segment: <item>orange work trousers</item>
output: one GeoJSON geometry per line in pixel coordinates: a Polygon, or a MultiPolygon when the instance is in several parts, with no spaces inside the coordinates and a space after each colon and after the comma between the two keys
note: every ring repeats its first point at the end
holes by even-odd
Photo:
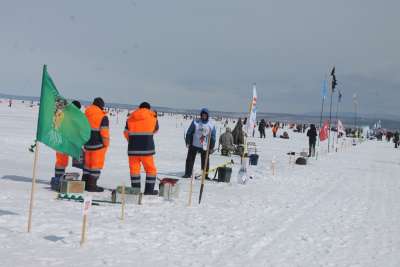
{"type": "Polygon", "coordinates": [[[68,165],[69,161],[69,156],[66,154],[60,152],[56,152],[56,156],[55,171],[55,177],[61,177],[65,174],[65,170],[68,165]]]}
{"type": "Polygon", "coordinates": [[[87,150],[85,151],[83,175],[82,179],[86,181],[88,175],[89,176],[94,178],[97,180],[100,176],[102,168],[103,170],[105,160],[105,156],[107,149],[106,147],[103,148],[95,150],[87,150]]]}
{"type": "Polygon", "coordinates": [[[146,156],[129,156],[129,162],[130,172],[132,187],[140,187],[140,176],[141,164],[142,164],[145,170],[146,174],[146,187],[152,185],[154,186],[157,174],[157,170],[155,165],[154,160],[152,155],[148,155],[146,156]]]}
{"type": "Polygon", "coordinates": [[[60,152],[56,152],[56,163],[55,165],[57,169],[57,167],[64,168],[64,169],[68,166],[69,160],[69,156],[66,154],[60,152]]]}
{"type": "Polygon", "coordinates": [[[86,150],[85,153],[84,167],[87,169],[94,169],[99,170],[103,169],[105,160],[105,156],[107,149],[108,148],[100,148],[102,149],[92,150],[86,150]]]}

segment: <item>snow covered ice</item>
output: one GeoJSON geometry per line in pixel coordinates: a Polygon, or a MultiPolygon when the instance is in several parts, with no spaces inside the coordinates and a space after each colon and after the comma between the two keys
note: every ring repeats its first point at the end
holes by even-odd
{"type": "MultiPolygon", "coordinates": [[[[200,181],[195,182],[192,207],[187,207],[189,180],[180,181],[180,194],[178,199],[171,201],[145,196],[143,205],[127,204],[125,221],[120,221],[120,206],[109,204],[93,206],[90,212],[87,241],[82,248],[79,244],[82,219],[82,204],[56,200],[56,193],[49,190],[49,183],[54,171],[55,152],[41,144],[39,154],[36,197],[33,213],[32,233],[26,233],[33,160],[34,154],[27,151],[35,137],[38,108],[17,102],[9,109],[4,101],[0,106],[0,143],[2,150],[0,161],[0,266],[288,266],[400,266],[400,162],[399,151],[393,148],[393,143],[370,141],[330,154],[322,151],[318,160],[311,159],[306,166],[289,165],[288,151],[302,152],[309,145],[305,134],[289,132],[290,140],[274,139],[268,130],[266,139],[255,139],[260,157],[258,165],[247,167],[252,178],[244,185],[236,184],[236,176],[240,167],[240,159],[235,156],[231,184],[206,183],[201,205],[197,204],[200,181]],[[273,158],[276,162],[275,176],[272,175],[271,164],[273,158]]],[[[155,158],[160,178],[183,174],[186,152],[183,135],[190,122],[183,120],[181,116],[165,116],[159,118],[160,130],[155,137],[157,153],[155,158]]],[[[125,113],[118,118],[110,117],[111,145],[99,184],[111,188],[130,182],[125,140],[123,134],[125,113]]],[[[226,162],[227,158],[214,153],[210,158],[211,167],[226,162]]],[[[200,157],[196,161],[195,172],[200,170],[200,157]]],[[[223,124],[216,123],[219,132],[223,124]]],[[[104,197],[108,192],[94,195],[104,197]]],[[[66,171],[77,171],[71,167],[66,171]]]]}

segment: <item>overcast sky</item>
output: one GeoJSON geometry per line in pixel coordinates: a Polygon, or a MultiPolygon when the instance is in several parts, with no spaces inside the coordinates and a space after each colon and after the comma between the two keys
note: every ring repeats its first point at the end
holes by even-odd
{"type": "Polygon", "coordinates": [[[157,0],[71,0],[65,1],[43,0],[10,1],[0,0],[0,92],[24,95],[39,95],[42,65],[46,64],[61,94],[69,98],[90,99],[100,95],[108,102],[115,102],[137,104],[144,100],[159,106],[186,108],[198,108],[206,106],[213,110],[234,111],[244,111],[248,109],[253,83],[258,84],[258,111],[300,113],[320,110],[320,90],[322,81],[332,66],[336,64],[336,75],[343,92],[343,110],[352,111],[352,95],[357,91],[361,112],[397,114],[399,110],[400,88],[400,0],[338,0],[334,1],[314,0],[157,0]]]}

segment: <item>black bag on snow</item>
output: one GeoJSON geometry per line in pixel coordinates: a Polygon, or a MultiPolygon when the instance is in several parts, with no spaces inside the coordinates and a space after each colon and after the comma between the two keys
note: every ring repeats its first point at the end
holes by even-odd
{"type": "Polygon", "coordinates": [[[296,159],[295,163],[298,165],[306,165],[307,163],[307,159],[303,157],[300,157],[296,159]]]}

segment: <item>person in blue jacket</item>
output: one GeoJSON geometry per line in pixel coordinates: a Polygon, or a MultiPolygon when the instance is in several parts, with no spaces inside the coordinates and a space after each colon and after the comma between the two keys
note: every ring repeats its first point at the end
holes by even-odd
{"type": "MultiPolygon", "coordinates": [[[[207,151],[208,146],[208,142],[210,142],[209,148],[210,150],[210,155],[214,149],[216,141],[216,129],[212,122],[210,121],[208,108],[203,108],[200,113],[200,118],[193,120],[186,134],[185,138],[186,146],[188,147],[188,151],[186,160],[185,171],[183,178],[189,178],[192,174],[196,156],[199,152],[201,155],[201,162],[202,170],[204,170],[207,151]]],[[[209,166],[209,159],[205,170],[208,172],[209,166]]],[[[208,173],[207,173],[206,177],[208,178],[208,173]]]]}

